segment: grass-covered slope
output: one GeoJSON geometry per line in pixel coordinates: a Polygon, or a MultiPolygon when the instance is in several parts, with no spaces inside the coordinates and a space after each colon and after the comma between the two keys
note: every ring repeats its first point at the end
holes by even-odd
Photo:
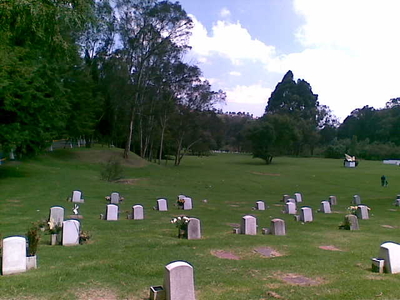
{"type": "Polygon", "coordinates": [[[85,203],[80,205],[83,229],[92,232],[90,243],[74,247],[49,246],[49,236],[43,236],[38,253],[38,269],[21,274],[0,277],[0,299],[147,299],[149,286],[162,284],[165,265],[174,260],[186,260],[194,266],[197,300],[230,299],[271,299],[278,297],[282,299],[399,299],[399,275],[370,273],[371,257],[377,256],[380,243],[390,240],[400,242],[400,212],[392,204],[398,192],[399,167],[363,160],[356,169],[344,168],[341,160],[290,158],[276,158],[271,166],[245,155],[224,154],[202,158],[186,157],[180,167],[149,164],[134,156],[124,167],[125,178],[132,184],[111,183],[99,180],[101,161],[105,161],[112,150],[97,148],[57,151],[29,161],[0,166],[0,232],[3,236],[24,235],[31,222],[48,217],[49,206],[60,205],[66,208],[66,215],[72,214],[72,203],[64,201],[75,188],[84,192],[85,203]],[[282,214],[281,196],[297,192],[303,193],[304,204],[318,210],[320,202],[335,194],[339,203],[330,215],[314,213],[315,222],[304,224],[294,221],[292,216],[282,214]],[[184,214],[201,219],[203,240],[178,240],[176,228],[169,222],[172,217],[184,212],[173,206],[177,195],[182,193],[191,196],[194,202],[194,209],[184,214]],[[372,208],[370,220],[360,221],[360,231],[346,231],[337,229],[354,194],[359,194],[365,204],[372,208]],[[109,222],[98,219],[100,214],[104,214],[106,203],[104,197],[117,190],[126,199],[120,206],[120,221],[109,222]],[[245,213],[257,216],[259,231],[257,236],[233,235],[231,225],[239,222],[245,213]],[[270,227],[270,220],[277,217],[286,220],[287,236],[261,235],[261,227],[270,227]],[[126,215],[134,204],[142,204],[145,209],[145,221],[126,220],[126,215]],[[169,212],[159,212],[152,209],[158,196],[169,199],[169,212]],[[266,258],[254,252],[257,247],[271,247],[283,256],[266,258]],[[238,256],[239,260],[221,259],[210,253],[217,250],[223,250],[238,256]],[[283,279],[297,278],[297,274],[311,280],[304,285],[290,284],[283,279]],[[270,207],[265,211],[251,211],[257,200],[265,200],[270,207]],[[380,177],[383,173],[388,177],[389,185],[386,189],[380,186],[380,177]],[[318,247],[333,245],[343,251],[327,251],[318,247]],[[388,224],[394,228],[381,227],[388,224]]]}

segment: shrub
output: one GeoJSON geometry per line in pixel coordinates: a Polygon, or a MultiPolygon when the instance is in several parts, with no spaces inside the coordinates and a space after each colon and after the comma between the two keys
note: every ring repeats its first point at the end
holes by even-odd
{"type": "Polygon", "coordinates": [[[108,158],[107,164],[103,164],[103,166],[101,172],[101,179],[108,181],[113,181],[122,178],[122,171],[121,159],[115,156],[108,158]]]}

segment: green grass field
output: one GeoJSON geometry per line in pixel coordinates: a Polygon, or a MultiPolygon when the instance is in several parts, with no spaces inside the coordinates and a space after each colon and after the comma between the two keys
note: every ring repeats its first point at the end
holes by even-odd
{"type": "Polygon", "coordinates": [[[0,232],[3,237],[24,234],[32,222],[48,217],[50,206],[61,205],[66,209],[66,215],[72,214],[72,203],[64,201],[75,188],[83,191],[85,203],[80,205],[80,212],[84,217],[81,223],[84,230],[90,231],[92,237],[89,243],[73,247],[49,246],[49,235],[43,235],[38,252],[38,269],[19,274],[0,277],[0,299],[148,299],[150,286],[163,284],[164,266],[175,260],[186,260],[194,266],[197,300],[316,299],[400,299],[400,275],[371,273],[371,258],[377,256],[380,244],[386,241],[400,242],[400,211],[392,205],[398,193],[399,167],[363,160],[356,169],[343,168],[342,160],[277,157],[270,166],[248,155],[223,154],[206,157],[185,157],[180,167],[149,164],[133,159],[124,166],[124,178],[135,179],[132,184],[110,183],[99,180],[101,166],[99,162],[111,151],[99,147],[94,149],[59,150],[28,161],[8,163],[0,167],[0,232]],[[173,206],[177,195],[181,193],[192,196],[195,209],[183,213],[201,219],[203,239],[199,240],[183,240],[177,238],[177,230],[169,219],[184,212],[173,206]],[[365,204],[371,207],[371,220],[360,220],[360,231],[338,230],[354,194],[359,194],[365,204]],[[314,209],[314,223],[295,222],[293,216],[282,214],[282,195],[302,192],[304,204],[314,209]],[[104,213],[107,202],[104,197],[117,190],[126,199],[120,206],[120,220],[116,222],[101,221],[98,216],[104,213]],[[239,223],[244,214],[256,215],[259,227],[257,236],[236,235],[232,233],[232,223],[239,223]],[[261,235],[261,228],[269,226],[272,218],[283,218],[286,222],[287,236],[261,235]],[[339,201],[332,214],[321,214],[316,212],[321,201],[328,199],[329,195],[336,195],[339,201]],[[134,204],[142,204],[145,209],[145,221],[126,220],[126,215],[134,204]],[[271,247],[283,256],[264,258],[253,250],[258,247],[271,247]],[[158,197],[166,197],[169,202],[169,212],[159,212],[152,209],[158,197]],[[298,275],[311,279],[314,285],[298,285],[289,283],[284,280],[298,275]],[[235,254],[240,260],[221,259],[211,254],[213,250],[223,250],[235,254]],[[252,211],[257,200],[265,200],[269,208],[265,211],[252,211]],[[387,176],[390,185],[385,188],[379,186],[382,173],[387,176]],[[331,251],[319,249],[324,245],[332,245],[343,251],[331,251]],[[394,228],[381,227],[388,224],[394,228]]]}

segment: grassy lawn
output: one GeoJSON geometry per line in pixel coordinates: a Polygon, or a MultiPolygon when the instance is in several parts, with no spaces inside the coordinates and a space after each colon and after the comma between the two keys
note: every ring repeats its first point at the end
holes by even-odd
{"type": "Polygon", "coordinates": [[[0,232],[3,237],[25,234],[31,222],[48,217],[50,206],[61,205],[66,209],[66,215],[72,214],[72,203],[64,201],[75,188],[83,191],[85,203],[80,205],[80,212],[84,217],[81,223],[84,230],[90,231],[92,237],[89,243],[74,247],[49,246],[49,236],[43,235],[38,252],[38,269],[15,275],[0,277],[0,299],[147,299],[150,285],[162,285],[165,265],[174,260],[186,260],[194,266],[197,300],[316,299],[399,299],[400,275],[371,273],[371,258],[377,256],[380,244],[386,241],[400,242],[400,211],[392,205],[398,193],[399,167],[363,160],[356,169],[343,168],[342,160],[307,158],[275,158],[271,166],[248,155],[223,154],[207,157],[185,157],[179,167],[149,164],[133,159],[124,166],[125,179],[137,179],[130,184],[110,183],[99,180],[100,162],[105,159],[106,152],[100,148],[59,150],[29,161],[9,163],[0,167],[0,232]],[[191,196],[195,207],[185,214],[201,219],[203,239],[199,240],[181,240],[177,238],[177,229],[168,221],[183,212],[173,206],[177,195],[182,193],[191,196]],[[347,231],[338,229],[354,194],[360,194],[363,203],[372,208],[370,220],[360,220],[360,231],[347,231]],[[282,195],[302,192],[304,204],[314,209],[314,223],[295,222],[293,217],[282,213],[282,195]],[[120,206],[120,220],[116,222],[101,221],[98,216],[105,213],[106,201],[104,197],[117,190],[126,199],[120,206]],[[258,236],[232,235],[232,223],[239,223],[244,214],[252,214],[258,218],[258,236]],[[272,218],[283,218],[286,222],[287,236],[261,235],[261,228],[269,226],[272,218]],[[321,214],[316,212],[321,201],[328,199],[329,195],[336,195],[338,200],[332,214],[321,214]],[[126,220],[126,215],[134,204],[143,204],[145,211],[145,221],[126,220]],[[278,257],[265,258],[253,250],[259,247],[271,247],[282,255],[278,257]],[[169,202],[169,212],[159,212],[152,209],[158,197],[166,197],[169,202]],[[217,250],[223,250],[239,256],[239,260],[221,259],[210,253],[217,250]],[[308,285],[296,285],[283,280],[300,275],[311,280],[308,285]],[[257,200],[265,200],[269,208],[265,211],[252,211],[257,200]],[[380,178],[384,173],[388,177],[389,187],[380,187],[380,178]],[[327,245],[335,246],[343,251],[331,251],[318,248],[327,245]],[[381,227],[388,224],[394,228],[381,227]]]}

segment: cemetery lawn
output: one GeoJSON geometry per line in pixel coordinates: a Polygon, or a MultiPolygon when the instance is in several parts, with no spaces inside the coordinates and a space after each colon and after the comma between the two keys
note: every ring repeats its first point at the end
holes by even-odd
{"type": "Polygon", "coordinates": [[[42,235],[38,252],[38,269],[19,274],[0,277],[0,299],[148,299],[150,285],[163,285],[164,266],[175,260],[184,260],[194,265],[196,300],[325,299],[400,299],[400,275],[371,273],[371,258],[377,256],[380,244],[386,241],[400,242],[400,210],[392,205],[399,191],[399,167],[376,161],[361,161],[357,168],[343,168],[343,160],[308,158],[276,157],[271,165],[265,165],[262,161],[243,154],[220,154],[207,157],[185,157],[180,167],[174,167],[171,160],[167,166],[147,163],[134,156],[124,166],[124,177],[129,184],[102,181],[99,177],[101,166],[98,161],[104,161],[110,152],[121,152],[120,150],[97,147],[93,149],[78,149],[58,150],[34,159],[0,165],[0,232],[3,236],[24,235],[32,222],[48,218],[50,206],[61,205],[66,209],[66,215],[72,214],[73,204],[65,200],[75,188],[83,191],[85,203],[79,204],[82,229],[90,232],[91,238],[88,243],[73,247],[49,246],[49,235],[42,235]],[[363,203],[371,207],[370,220],[360,220],[360,231],[338,230],[354,194],[360,194],[363,203]],[[315,222],[303,224],[294,220],[293,216],[283,214],[282,194],[303,193],[303,205],[312,206],[315,222]],[[182,214],[201,219],[203,239],[199,240],[177,239],[177,230],[169,219],[182,214]],[[105,213],[106,197],[117,190],[125,199],[120,206],[119,221],[111,222],[98,219],[99,215],[105,213]],[[258,232],[256,236],[234,235],[231,228],[238,226],[244,214],[257,216],[258,232]],[[261,228],[269,227],[272,218],[285,219],[287,236],[261,235],[261,228]],[[190,211],[179,210],[174,205],[177,195],[182,193],[192,197],[194,209],[190,211]],[[333,214],[316,213],[321,201],[327,199],[331,195],[337,195],[338,205],[332,207],[333,214]],[[125,218],[134,204],[143,204],[145,211],[145,220],[129,220],[125,218]],[[152,209],[159,197],[168,198],[169,212],[159,212],[152,209]],[[261,247],[270,247],[282,256],[266,258],[254,251],[261,247]],[[269,207],[266,211],[252,211],[257,200],[264,200],[269,207]],[[211,255],[223,251],[235,255],[240,259],[224,259],[211,255]],[[385,174],[390,186],[380,187],[380,177],[385,174]],[[342,251],[323,250],[319,246],[334,246],[342,251]]]}

